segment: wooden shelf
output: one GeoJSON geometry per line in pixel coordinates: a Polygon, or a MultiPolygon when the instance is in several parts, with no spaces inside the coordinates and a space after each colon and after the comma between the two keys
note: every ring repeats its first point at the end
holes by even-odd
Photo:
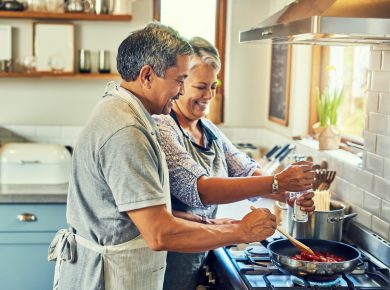
{"type": "Polygon", "coordinates": [[[0,11],[0,18],[9,18],[32,19],[44,19],[67,20],[75,20],[98,21],[130,21],[133,17],[130,15],[122,15],[100,14],[101,15],[86,13],[58,13],[44,12],[22,11],[0,11]]]}
{"type": "Polygon", "coordinates": [[[71,79],[82,80],[91,79],[112,80],[116,80],[121,79],[119,75],[115,73],[104,74],[98,73],[87,73],[83,74],[75,73],[62,73],[42,72],[26,73],[6,72],[0,72],[0,78],[46,78],[67,79],[71,79]]]}

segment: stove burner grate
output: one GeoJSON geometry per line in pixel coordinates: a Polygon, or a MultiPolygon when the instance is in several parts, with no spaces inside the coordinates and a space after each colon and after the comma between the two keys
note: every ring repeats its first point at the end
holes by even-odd
{"type": "Polygon", "coordinates": [[[312,281],[299,277],[295,276],[291,276],[291,281],[292,285],[295,285],[307,287],[312,287],[331,288],[337,286],[339,286],[341,282],[341,278],[333,279],[335,280],[323,281],[312,281]]]}

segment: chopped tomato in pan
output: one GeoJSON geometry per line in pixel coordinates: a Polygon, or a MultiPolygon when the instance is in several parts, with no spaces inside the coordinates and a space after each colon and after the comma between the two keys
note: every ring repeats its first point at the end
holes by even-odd
{"type": "Polygon", "coordinates": [[[305,252],[301,252],[301,253],[295,255],[291,257],[292,259],[297,260],[305,261],[322,262],[341,262],[345,261],[345,258],[340,257],[336,255],[326,252],[327,253],[315,252],[314,251],[315,255],[311,255],[311,254],[305,252]]]}

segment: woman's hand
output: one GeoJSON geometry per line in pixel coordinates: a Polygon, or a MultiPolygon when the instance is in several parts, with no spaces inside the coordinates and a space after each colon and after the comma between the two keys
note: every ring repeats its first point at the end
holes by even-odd
{"type": "MultiPolygon", "coordinates": [[[[315,210],[314,201],[313,202],[314,192],[312,191],[308,191],[303,193],[302,194],[297,201],[297,206],[298,204],[301,208],[303,210],[309,213],[310,215],[315,210]]],[[[296,197],[292,197],[287,200],[287,203],[291,206],[293,206],[296,197]]]]}
{"type": "Polygon", "coordinates": [[[239,223],[242,230],[243,237],[246,242],[256,241],[261,241],[274,234],[277,225],[276,222],[276,217],[271,213],[269,209],[263,208],[256,208],[246,215],[243,218],[239,223]]]}
{"type": "Polygon", "coordinates": [[[276,175],[278,180],[278,192],[281,193],[288,191],[295,192],[300,192],[312,189],[312,185],[314,181],[315,173],[311,170],[312,166],[312,162],[303,161],[292,164],[276,175]]]}

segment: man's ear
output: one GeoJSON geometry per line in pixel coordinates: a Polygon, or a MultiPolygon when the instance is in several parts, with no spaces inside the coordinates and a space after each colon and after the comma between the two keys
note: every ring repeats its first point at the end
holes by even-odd
{"type": "Polygon", "coordinates": [[[139,76],[141,81],[142,86],[149,89],[151,87],[151,83],[153,80],[155,76],[154,70],[153,70],[151,66],[147,65],[146,65],[141,68],[139,76]]]}

